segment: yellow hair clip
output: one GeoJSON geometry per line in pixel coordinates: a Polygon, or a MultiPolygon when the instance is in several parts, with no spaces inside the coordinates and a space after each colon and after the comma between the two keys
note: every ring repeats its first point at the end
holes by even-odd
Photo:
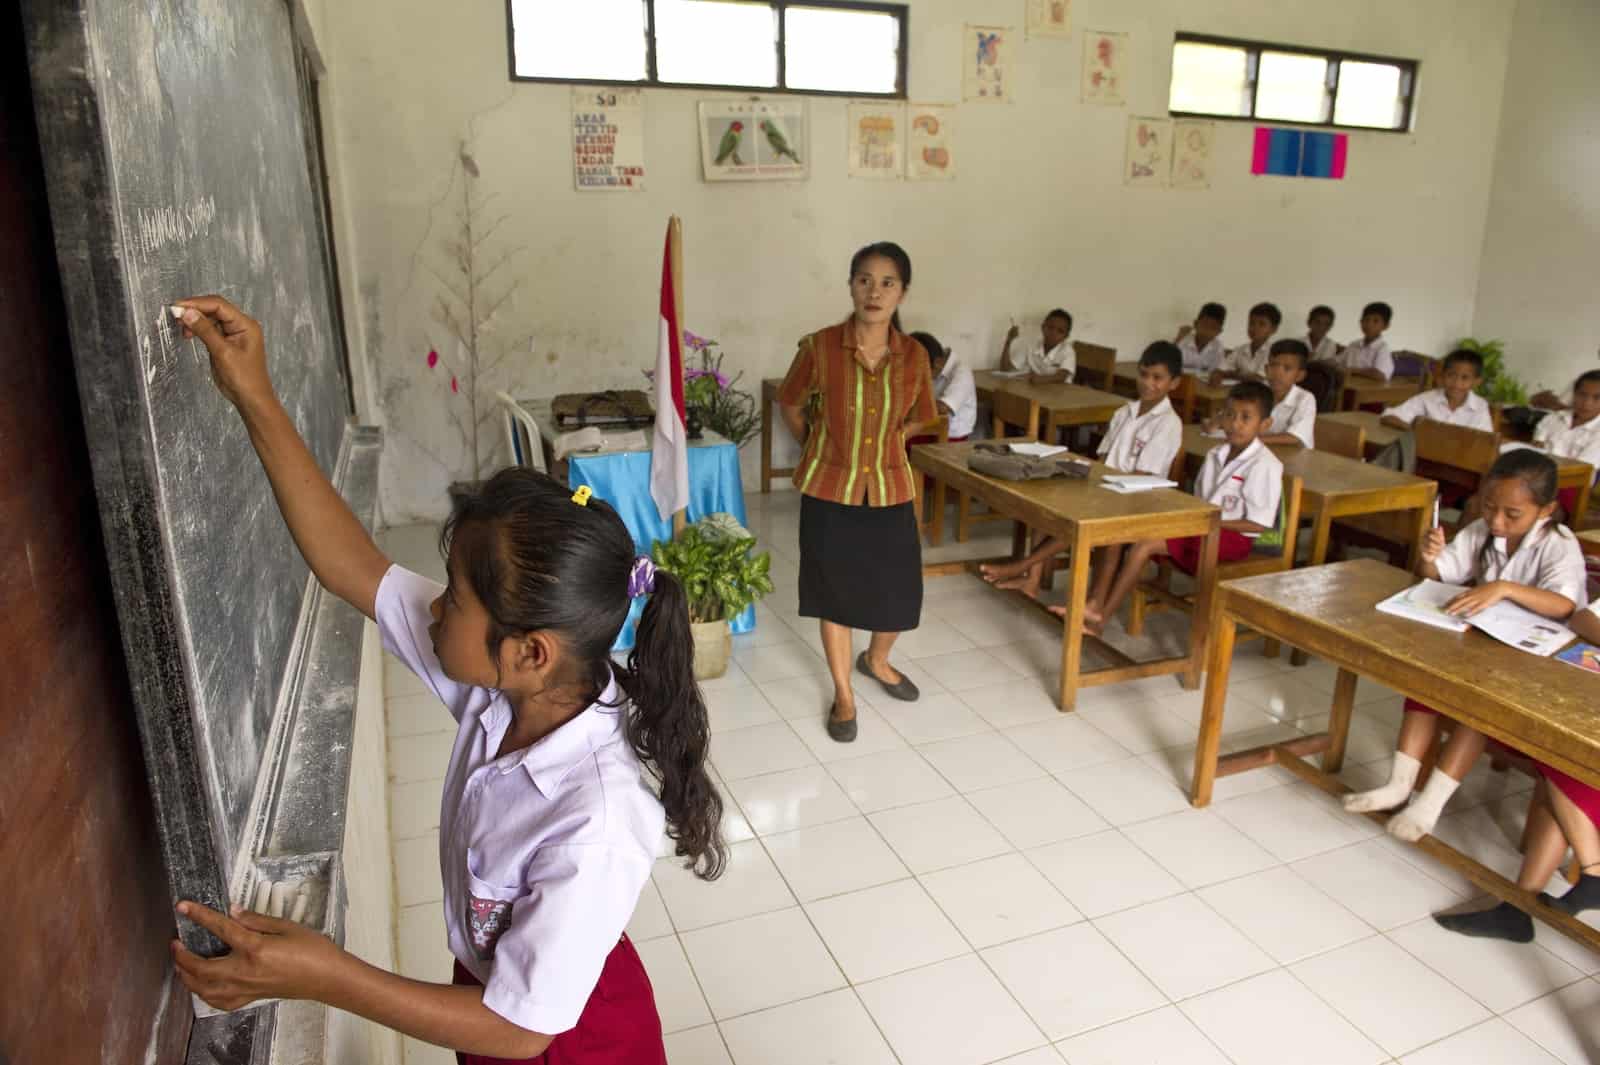
{"type": "Polygon", "coordinates": [[[586,506],[592,495],[592,487],[585,485],[579,487],[574,493],[571,498],[573,502],[581,506],[586,506]]]}

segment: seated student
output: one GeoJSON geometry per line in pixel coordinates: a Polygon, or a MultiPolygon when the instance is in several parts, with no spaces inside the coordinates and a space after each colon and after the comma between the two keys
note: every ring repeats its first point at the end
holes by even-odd
{"type": "MultiPolygon", "coordinates": [[[[1576,459],[1594,466],[1600,475],[1600,370],[1593,370],[1580,375],[1573,385],[1571,409],[1548,413],[1539,423],[1534,432],[1534,444],[1553,455],[1576,459]]],[[[1572,487],[1560,491],[1558,498],[1566,516],[1576,518],[1573,513],[1579,489],[1572,487]]]]}
{"type": "MultiPolygon", "coordinates": [[[[1446,604],[1447,612],[1467,618],[1505,599],[1552,620],[1564,620],[1586,602],[1584,557],[1572,532],[1551,520],[1556,504],[1557,469],[1551,458],[1525,447],[1502,454],[1486,474],[1480,492],[1482,517],[1463,528],[1446,548],[1443,529],[1433,527],[1421,548],[1418,571],[1421,576],[1446,582],[1474,585],[1446,604]]],[[[1448,800],[1485,747],[1485,736],[1458,723],[1423,788],[1414,798],[1412,793],[1422,760],[1431,747],[1438,730],[1438,712],[1408,697],[1389,782],[1378,788],[1344,796],[1344,809],[1357,813],[1406,807],[1388,822],[1389,833],[1410,843],[1431,832],[1448,800]]]]}
{"type": "MultiPolygon", "coordinates": [[[[1271,389],[1259,382],[1240,382],[1229,391],[1222,421],[1227,440],[1209,452],[1197,477],[1194,494],[1222,509],[1218,562],[1241,560],[1250,554],[1257,536],[1273,527],[1278,521],[1282,490],[1283,464],[1259,438],[1273,410],[1271,389]]],[[[1197,537],[1146,541],[1130,546],[1104,598],[1091,598],[1085,608],[1085,630],[1097,635],[1135,586],[1146,563],[1160,556],[1168,557],[1174,566],[1193,576],[1198,570],[1203,538],[1197,537]]],[[[1064,616],[1066,607],[1051,606],[1051,611],[1064,616]]]]}
{"type": "MultiPolygon", "coordinates": [[[[948,436],[951,442],[967,441],[975,426],[977,414],[977,398],[973,372],[965,363],[927,332],[914,332],[909,336],[921,344],[928,353],[938,410],[949,418],[948,436]]],[[[931,442],[932,438],[919,438],[907,444],[931,442]]]]}
{"type": "Polygon", "coordinates": [[[1002,368],[1009,371],[1026,370],[1032,383],[1069,382],[1075,373],[1076,355],[1069,338],[1073,323],[1072,317],[1065,309],[1055,308],[1048,313],[1041,326],[1041,340],[1020,360],[1011,354],[1011,345],[1020,333],[1019,327],[1013,323],[1007,333],[1001,356],[1002,368]]]}
{"type": "MultiPolygon", "coordinates": [[[[1600,820],[1600,791],[1545,765],[1537,764],[1540,780],[1532,796],[1524,836],[1525,848],[1517,883],[1520,888],[1537,894],[1541,902],[1574,916],[1600,906],[1600,831],[1595,827],[1600,820]],[[1543,890],[1559,868],[1569,844],[1580,866],[1580,879],[1561,896],[1551,896],[1543,890]]],[[[1466,913],[1435,915],[1436,923],[1461,934],[1527,943],[1535,938],[1532,917],[1509,903],[1503,902],[1486,910],[1466,913]]],[[[1600,605],[1576,612],[1566,623],[1581,639],[1600,645],[1600,605]]]]}
{"type": "Polygon", "coordinates": [[[1362,337],[1341,349],[1340,361],[1351,376],[1387,381],[1394,373],[1394,360],[1383,334],[1392,321],[1392,308],[1386,302],[1372,302],[1363,309],[1360,325],[1362,337]]]}
{"type": "Polygon", "coordinates": [[[1261,438],[1268,446],[1287,445],[1309,448],[1314,447],[1314,430],[1317,413],[1317,399],[1299,383],[1306,378],[1308,359],[1307,345],[1299,340],[1287,339],[1273,343],[1265,375],[1274,398],[1271,416],[1261,438]]]}
{"type": "MultiPolygon", "coordinates": [[[[1183,426],[1168,397],[1182,379],[1182,360],[1175,345],[1160,341],[1150,344],[1139,358],[1138,397],[1117,411],[1097,452],[1109,467],[1124,472],[1166,476],[1182,444],[1183,426]]],[[[1000,588],[1019,591],[1031,598],[1038,596],[1046,562],[1066,548],[1060,538],[1049,537],[1024,559],[1009,563],[980,565],[982,578],[1000,588]]],[[[1096,561],[1108,587],[1120,547],[1103,548],[1096,561]],[[1108,562],[1104,552],[1112,552],[1108,562]]]]}
{"type": "Polygon", "coordinates": [[[1209,302],[1202,306],[1193,324],[1181,326],[1173,342],[1179,347],[1184,371],[1201,375],[1209,374],[1220,364],[1225,353],[1220,337],[1226,318],[1226,309],[1221,303],[1209,302]]]}
{"type": "Polygon", "coordinates": [[[1307,334],[1304,341],[1308,349],[1311,361],[1336,361],[1339,353],[1339,346],[1330,335],[1335,319],[1335,312],[1327,305],[1318,305],[1309,312],[1307,323],[1307,334]]]}
{"type": "Polygon", "coordinates": [[[1270,350],[1269,343],[1281,322],[1281,311],[1272,303],[1259,303],[1250,309],[1247,325],[1247,342],[1227,353],[1211,375],[1211,384],[1218,385],[1227,377],[1248,381],[1263,381],[1270,350]]]}
{"type": "Polygon", "coordinates": [[[1395,428],[1408,429],[1418,417],[1489,432],[1494,432],[1493,418],[1487,401],[1474,392],[1483,379],[1483,362],[1480,353],[1463,349],[1454,351],[1445,357],[1440,378],[1441,387],[1413,396],[1397,406],[1382,411],[1381,423],[1395,428]]]}

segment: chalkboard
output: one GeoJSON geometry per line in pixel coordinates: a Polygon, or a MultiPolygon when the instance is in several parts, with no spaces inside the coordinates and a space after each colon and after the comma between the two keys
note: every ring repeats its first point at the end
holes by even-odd
{"type": "MultiPolygon", "coordinates": [[[[258,782],[270,775],[269,738],[282,726],[286,676],[309,623],[308,573],[289,536],[240,420],[213,385],[202,345],[181,338],[165,308],[175,297],[212,292],[226,296],[263,323],[276,390],[322,467],[331,473],[347,448],[348,394],[317,171],[294,29],[285,0],[24,0],[30,65],[77,374],[105,540],[173,894],[222,905],[257,832],[258,782]]],[[[184,938],[216,952],[207,936],[187,928],[184,938]]]]}

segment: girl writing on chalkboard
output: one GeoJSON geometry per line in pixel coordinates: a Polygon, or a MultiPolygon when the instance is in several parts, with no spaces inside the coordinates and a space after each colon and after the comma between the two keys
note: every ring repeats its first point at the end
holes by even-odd
{"type": "Polygon", "coordinates": [[[228,943],[230,955],[206,960],[172,943],[185,985],[213,1006],[232,1009],[263,997],[316,999],[457,1052],[463,1065],[500,1061],[665,1063],[661,1029],[646,972],[624,932],[665,829],[677,852],[705,880],[719,876],[727,856],[719,831],[722,803],[705,770],[708,716],[693,678],[685,592],[677,580],[634,555],[632,538],[612,507],[527,469],[506,469],[458,504],[443,532],[449,583],[442,587],[387,560],[327,480],[273,392],[258,324],[222,298],[181,300],[183,330],[206,344],[216,384],[241,414],[295,542],[322,586],[376,621],[383,641],[444,703],[459,723],[442,799],[440,849],[449,946],[456,960],[453,985],[418,982],[372,967],[299,924],[235,909],[230,917],[186,900],[178,912],[228,943]],[[629,666],[614,666],[608,652],[635,598],[649,596],[629,666]]]}

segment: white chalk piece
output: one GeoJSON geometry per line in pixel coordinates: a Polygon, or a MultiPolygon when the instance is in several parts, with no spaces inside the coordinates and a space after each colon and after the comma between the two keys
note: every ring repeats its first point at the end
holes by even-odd
{"type": "Polygon", "coordinates": [[[275,882],[272,887],[267,913],[271,916],[280,918],[285,916],[289,885],[284,882],[275,882]]]}
{"type": "Polygon", "coordinates": [[[257,884],[250,910],[260,913],[265,912],[268,906],[272,883],[269,879],[263,878],[257,884]]]}
{"type": "Polygon", "coordinates": [[[186,308],[174,305],[168,308],[172,317],[176,320],[182,320],[186,308]]]}
{"type": "Polygon", "coordinates": [[[308,913],[310,901],[310,890],[303,882],[299,888],[299,892],[294,902],[290,917],[293,922],[303,924],[308,913]]]}

